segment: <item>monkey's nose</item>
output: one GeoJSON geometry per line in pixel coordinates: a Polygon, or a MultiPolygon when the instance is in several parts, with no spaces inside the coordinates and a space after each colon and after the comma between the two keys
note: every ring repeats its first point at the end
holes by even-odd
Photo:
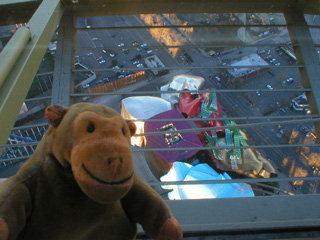
{"type": "Polygon", "coordinates": [[[123,161],[121,157],[119,158],[109,158],[107,161],[108,164],[111,172],[112,177],[113,177],[117,174],[117,170],[118,170],[123,161]]]}

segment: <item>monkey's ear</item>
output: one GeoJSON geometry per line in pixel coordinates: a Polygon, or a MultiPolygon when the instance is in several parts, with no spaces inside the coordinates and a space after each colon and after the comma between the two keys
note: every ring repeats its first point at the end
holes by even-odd
{"type": "Polygon", "coordinates": [[[134,122],[127,120],[126,121],[130,131],[132,137],[136,132],[136,124],[135,126],[134,122]]]}
{"type": "Polygon", "coordinates": [[[49,105],[45,110],[45,114],[44,114],[46,119],[49,124],[56,128],[57,127],[58,127],[64,116],[68,110],[69,109],[61,105],[49,105]]]}

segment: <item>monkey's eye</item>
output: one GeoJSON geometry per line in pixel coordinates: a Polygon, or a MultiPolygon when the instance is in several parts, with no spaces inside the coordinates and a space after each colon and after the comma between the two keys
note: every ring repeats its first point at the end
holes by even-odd
{"type": "Polygon", "coordinates": [[[123,127],[122,129],[122,133],[125,137],[125,131],[123,127]]]}
{"type": "Polygon", "coordinates": [[[87,131],[90,133],[94,132],[95,128],[94,124],[90,123],[89,123],[87,127],[87,131]]]}

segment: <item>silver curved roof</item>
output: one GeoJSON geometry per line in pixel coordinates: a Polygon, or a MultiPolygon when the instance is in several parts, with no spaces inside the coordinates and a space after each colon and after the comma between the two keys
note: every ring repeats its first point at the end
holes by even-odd
{"type": "MultiPolygon", "coordinates": [[[[201,87],[205,80],[203,77],[192,75],[176,75],[171,82],[161,87],[161,91],[165,91],[176,90],[180,91],[181,90],[197,90],[201,87]]],[[[168,93],[164,93],[160,95],[162,98],[167,100],[171,102],[173,104],[177,102],[179,97],[179,93],[171,93],[173,94],[168,93]]]]}
{"type": "Polygon", "coordinates": [[[198,90],[201,85],[204,81],[204,78],[199,76],[191,75],[178,75],[173,78],[169,85],[169,89],[178,90],[185,90],[183,89],[192,90],[198,90]]]}

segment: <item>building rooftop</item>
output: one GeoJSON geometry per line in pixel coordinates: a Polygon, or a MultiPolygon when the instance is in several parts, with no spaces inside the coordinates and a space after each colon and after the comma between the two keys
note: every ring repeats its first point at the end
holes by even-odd
{"type": "Polygon", "coordinates": [[[233,69],[229,69],[228,72],[235,78],[243,77],[262,68],[268,68],[269,66],[269,64],[262,58],[257,54],[250,54],[234,61],[230,62],[230,66],[234,67],[233,69]],[[238,66],[247,66],[249,67],[254,66],[258,66],[261,68],[235,68],[238,66]]]}

